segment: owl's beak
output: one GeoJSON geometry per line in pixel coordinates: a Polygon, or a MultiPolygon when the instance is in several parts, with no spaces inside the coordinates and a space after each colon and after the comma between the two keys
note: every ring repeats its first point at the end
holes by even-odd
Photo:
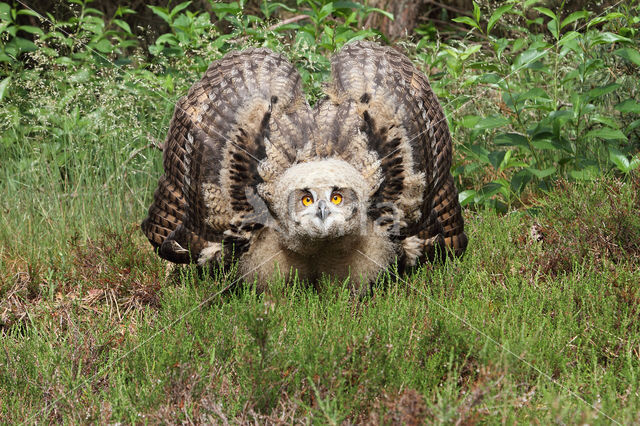
{"type": "Polygon", "coordinates": [[[329,209],[328,209],[326,201],[322,200],[321,199],[318,203],[317,217],[318,216],[323,222],[331,213],[329,209]]]}

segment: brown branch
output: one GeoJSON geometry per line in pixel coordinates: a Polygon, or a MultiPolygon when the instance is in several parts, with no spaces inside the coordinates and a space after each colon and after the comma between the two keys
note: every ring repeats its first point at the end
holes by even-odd
{"type": "Polygon", "coordinates": [[[307,15],[301,14],[303,15],[298,15],[281,21],[267,28],[269,29],[267,30],[271,31],[276,29],[282,26],[297,22],[306,19],[307,19],[311,18],[307,15]]]}

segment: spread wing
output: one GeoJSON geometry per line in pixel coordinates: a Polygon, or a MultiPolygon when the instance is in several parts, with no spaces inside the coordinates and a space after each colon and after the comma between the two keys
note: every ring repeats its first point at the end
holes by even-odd
{"type": "Polygon", "coordinates": [[[424,74],[417,69],[408,58],[391,48],[369,42],[359,41],[345,45],[332,59],[332,79],[327,90],[328,97],[316,106],[314,112],[321,139],[327,144],[317,149],[319,155],[335,155],[353,163],[367,161],[366,166],[358,165],[361,170],[371,170],[365,177],[378,171],[382,179],[371,199],[369,217],[386,229],[390,237],[404,244],[410,263],[418,258],[433,257],[435,244],[445,244],[457,254],[462,254],[467,244],[457,192],[450,172],[451,162],[451,137],[443,111],[424,74]]]}
{"type": "Polygon", "coordinates": [[[251,233],[265,224],[258,214],[256,186],[262,182],[258,169],[259,164],[268,157],[271,164],[289,165],[312,133],[312,113],[303,95],[299,73],[285,58],[267,49],[261,48],[232,53],[212,63],[202,79],[191,87],[187,95],[178,101],[170,124],[163,155],[164,175],[160,178],[148,216],[142,223],[142,230],[162,258],[178,263],[187,263],[221,255],[221,247],[237,256],[249,248],[251,233]]]}

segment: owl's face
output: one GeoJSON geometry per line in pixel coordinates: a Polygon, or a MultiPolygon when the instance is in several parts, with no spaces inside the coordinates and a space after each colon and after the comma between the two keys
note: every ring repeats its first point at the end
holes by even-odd
{"type": "Polygon", "coordinates": [[[354,167],[344,161],[335,159],[327,159],[304,163],[296,164],[285,171],[275,186],[275,192],[268,195],[285,244],[292,250],[299,251],[318,241],[328,241],[342,237],[361,233],[365,224],[369,190],[364,178],[354,167]]]}
{"type": "Polygon", "coordinates": [[[358,215],[359,211],[358,207],[361,203],[355,191],[351,187],[329,186],[318,186],[320,187],[300,188],[293,189],[288,196],[288,210],[290,217],[290,223],[294,228],[290,230],[303,237],[307,236],[310,240],[319,239],[328,239],[357,233],[360,223],[358,215]]]}

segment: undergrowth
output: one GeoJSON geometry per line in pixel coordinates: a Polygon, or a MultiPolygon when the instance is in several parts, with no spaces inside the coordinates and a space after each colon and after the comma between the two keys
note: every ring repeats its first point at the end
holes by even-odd
{"type": "MultiPolygon", "coordinates": [[[[4,345],[0,383],[3,419],[33,419],[32,415],[48,421],[154,422],[290,421],[314,418],[326,423],[350,422],[555,421],[608,422],[606,415],[623,423],[638,421],[636,383],[639,364],[640,262],[640,203],[638,185],[608,178],[602,181],[569,185],[563,182],[552,195],[537,199],[538,215],[514,212],[502,217],[490,210],[466,214],[471,245],[464,259],[426,267],[406,277],[391,277],[362,299],[352,297],[348,285],[326,282],[321,293],[300,283],[292,286],[275,281],[263,294],[246,284],[220,294],[231,278],[203,275],[187,267],[168,273],[138,232],[99,230],[97,240],[69,242],[68,255],[74,259],[70,274],[52,278],[22,274],[5,284],[2,304],[4,345]],[[622,211],[627,224],[621,230],[617,225],[622,211]],[[573,208],[581,209],[580,220],[576,222],[573,208]]],[[[7,265],[7,272],[20,271],[7,265]]]]}

